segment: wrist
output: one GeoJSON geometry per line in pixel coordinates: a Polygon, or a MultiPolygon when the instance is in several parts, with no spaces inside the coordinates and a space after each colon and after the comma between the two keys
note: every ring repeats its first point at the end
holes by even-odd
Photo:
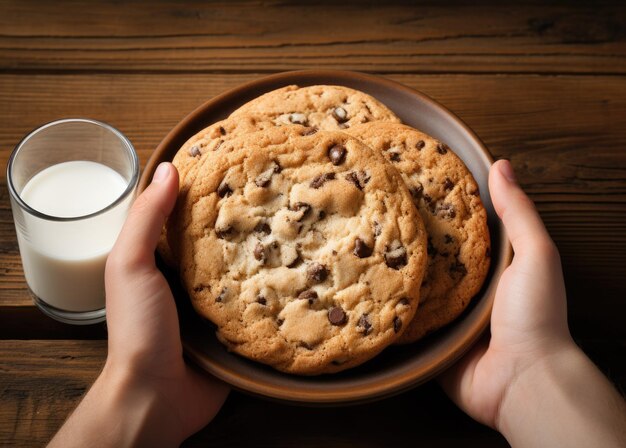
{"type": "Polygon", "coordinates": [[[533,362],[516,368],[516,374],[503,395],[495,423],[496,429],[504,435],[508,440],[522,424],[526,423],[528,413],[533,413],[544,399],[549,399],[551,392],[555,391],[559,384],[568,374],[570,367],[580,356],[584,356],[580,350],[573,342],[568,341],[560,348],[536,357],[533,362]]]}
{"type": "Polygon", "coordinates": [[[623,399],[610,383],[582,351],[571,341],[564,345],[559,349],[540,357],[517,375],[504,395],[496,423],[497,428],[506,438],[512,446],[557,446],[580,447],[592,446],[615,447],[622,446],[626,436],[625,420],[626,410],[623,399]]]}
{"type": "Polygon", "coordinates": [[[178,446],[183,440],[182,432],[178,421],[163,403],[154,388],[142,383],[137,376],[132,374],[125,369],[114,368],[108,361],[103,370],[81,402],[49,444],[49,447],[116,446],[122,447],[133,446],[178,446]]]}
{"type": "Polygon", "coordinates": [[[107,362],[102,372],[93,387],[104,402],[103,409],[103,418],[110,419],[110,426],[115,428],[119,435],[119,446],[178,446],[183,440],[182,433],[177,416],[170,410],[165,401],[151,384],[138,376],[128,369],[107,362]]]}

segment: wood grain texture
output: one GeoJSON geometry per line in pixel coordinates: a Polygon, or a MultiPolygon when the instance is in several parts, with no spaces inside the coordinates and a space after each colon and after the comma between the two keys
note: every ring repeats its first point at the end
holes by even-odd
{"type": "Polygon", "coordinates": [[[1,340],[0,348],[0,443],[6,446],[38,446],[48,441],[64,421],[101,370],[106,354],[106,341],[72,341],[66,342],[1,340]]]}
{"type": "MultiPolygon", "coordinates": [[[[420,446],[437,447],[503,447],[508,446],[500,435],[470,419],[453,405],[433,381],[404,394],[373,403],[343,408],[314,408],[294,407],[266,401],[233,392],[214,421],[182,445],[187,447],[206,446],[238,447],[251,445],[253,439],[256,447],[285,447],[300,446],[305,448],[322,446],[345,447],[415,447],[418,440],[420,446]]],[[[38,340],[24,341],[0,340],[0,444],[17,447],[28,447],[41,445],[48,441],[73,409],[100,371],[106,357],[106,341],[46,341],[38,340]]],[[[597,340],[583,341],[583,348],[620,388],[626,386],[626,362],[623,356],[625,345],[597,340]]]]}
{"type": "Polygon", "coordinates": [[[99,2],[96,8],[88,0],[63,2],[4,0],[0,3],[0,71],[69,71],[267,72],[303,68],[340,68],[375,72],[434,73],[561,73],[626,74],[626,6],[617,2],[611,4],[575,2],[563,2],[551,6],[542,1],[519,6],[497,1],[470,2],[345,1],[297,2],[282,1],[210,2],[177,2],[173,0],[160,2],[99,2]]]}
{"type": "MultiPolygon", "coordinates": [[[[620,77],[494,75],[387,75],[392,79],[424,92],[453,110],[477,132],[495,156],[511,158],[522,185],[536,202],[544,220],[561,251],[569,294],[570,318],[574,331],[581,336],[625,337],[626,333],[622,317],[626,312],[626,262],[626,78],[620,77]]],[[[0,157],[0,164],[6,164],[10,151],[24,134],[41,123],[65,116],[87,116],[109,122],[126,134],[136,146],[143,164],[161,139],[181,118],[204,101],[228,89],[262,75],[257,74],[207,75],[202,74],[134,75],[107,74],[93,75],[10,75],[0,76],[0,157]]],[[[31,308],[35,322],[39,312],[32,307],[23,278],[3,170],[0,180],[0,309],[18,307],[22,316],[31,308]]],[[[25,337],[13,331],[20,327],[8,326],[4,337],[25,337]]]]}

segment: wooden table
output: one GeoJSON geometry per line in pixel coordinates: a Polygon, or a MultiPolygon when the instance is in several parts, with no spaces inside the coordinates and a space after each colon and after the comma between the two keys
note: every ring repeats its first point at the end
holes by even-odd
{"type": "MultiPolygon", "coordinates": [[[[0,165],[5,166],[9,155],[22,136],[41,123],[62,117],[83,116],[110,122],[134,142],[143,164],[164,135],[189,111],[220,92],[268,73],[303,68],[339,68],[376,73],[422,91],[452,109],[476,131],[495,156],[511,159],[522,185],[533,198],[561,252],[569,297],[569,318],[574,337],[610,378],[622,388],[626,385],[626,42],[626,8],[618,2],[595,6],[546,6],[544,1],[525,6],[477,5],[418,5],[387,0],[383,4],[318,1],[299,6],[282,1],[233,3],[127,2],[0,1],[0,165]]],[[[106,330],[103,325],[85,328],[60,325],[41,314],[32,304],[24,281],[3,169],[0,188],[0,445],[35,446],[49,440],[96,376],[106,356],[106,330]]],[[[329,409],[293,408],[233,393],[216,419],[184,446],[482,446],[507,446],[501,435],[472,421],[453,406],[434,382],[397,397],[364,406],[329,409]]]]}

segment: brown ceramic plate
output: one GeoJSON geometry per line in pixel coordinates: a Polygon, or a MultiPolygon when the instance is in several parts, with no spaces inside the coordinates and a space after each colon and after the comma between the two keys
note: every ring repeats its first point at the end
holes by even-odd
{"type": "Polygon", "coordinates": [[[413,345],[389,347],[381,354],[363,365],[338,374],[307,377],[289,375],[231,353],[216,339],[212,325],[195,314],[185,293],[181,289],[175,274],[164,269],[177,299],[185,355],[203,369],[240,390],[259,396],[298,404],[319,405],[351,404],[378,399],[399,393],[431,379],[459,359],[476,341],[488,325],[498,278],[511,261],[512,253],[503,228],[495,213],[488,192],[488,171],[493,159],[478,137],[455,115],[425,95],[395,82],[376,76],[343,71],[312,70],[281,73],[250,82],[226,92],[206,102],[181,121],[163,140],[147,163],[140,182],[140,192],[147,186],[159,162],[171,159],[186,140],[210,124],[226,117],[239,106],[264,93],[291,84],[305,85],[324,84],[343,85],[366,92],[384,103],[407,124],[419,129],[447,143],[464,161],[475,177],[480,187],[481,197],[487,210],[492,243],[492,265],[482,291],[475,297],[466,311],[452,324],[413,345]]]}

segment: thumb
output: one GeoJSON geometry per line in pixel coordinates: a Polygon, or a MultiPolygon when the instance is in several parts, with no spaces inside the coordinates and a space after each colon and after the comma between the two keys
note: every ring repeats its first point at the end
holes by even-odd
{"type": "Polygon", "coordinates": [[[548,336],[556,336],[561,340],[568,337],[566,296],[559,254],[533,203],[516,183],[510,163],[505,160],[500,160],[493,165],[490,171],[489,181],[490,193],[497,213],[502,219],[515,253],[512,263],[501,276],[497,289],[491,321],[493,340],[510,345],[520,346],[523,341],[544,343],[548,336]]]}
{"type": "Polygon", "coordinates": [[[516,255],[529,256],[533,259],[535,255],[543,254],[546,250],[551,252],[556,249],[533,203],[523,191],[516,182],[512,167],[508,160],[498,160],[491,168],[489,175],[489,189],[496,212],[503,222],[516,255]]]}
{"type": "Polygon", "coordinates": [[[163,162],[159,165],[148,188],[137,197],[130,211],[109,258],[111,264],[121,264],[125,270],[130,271],[147,267],[155,267],[154,253],[160,234],[161,229],[174,206],[178,191],[178,175],[175,167],[170,163],[163,162]]]}

